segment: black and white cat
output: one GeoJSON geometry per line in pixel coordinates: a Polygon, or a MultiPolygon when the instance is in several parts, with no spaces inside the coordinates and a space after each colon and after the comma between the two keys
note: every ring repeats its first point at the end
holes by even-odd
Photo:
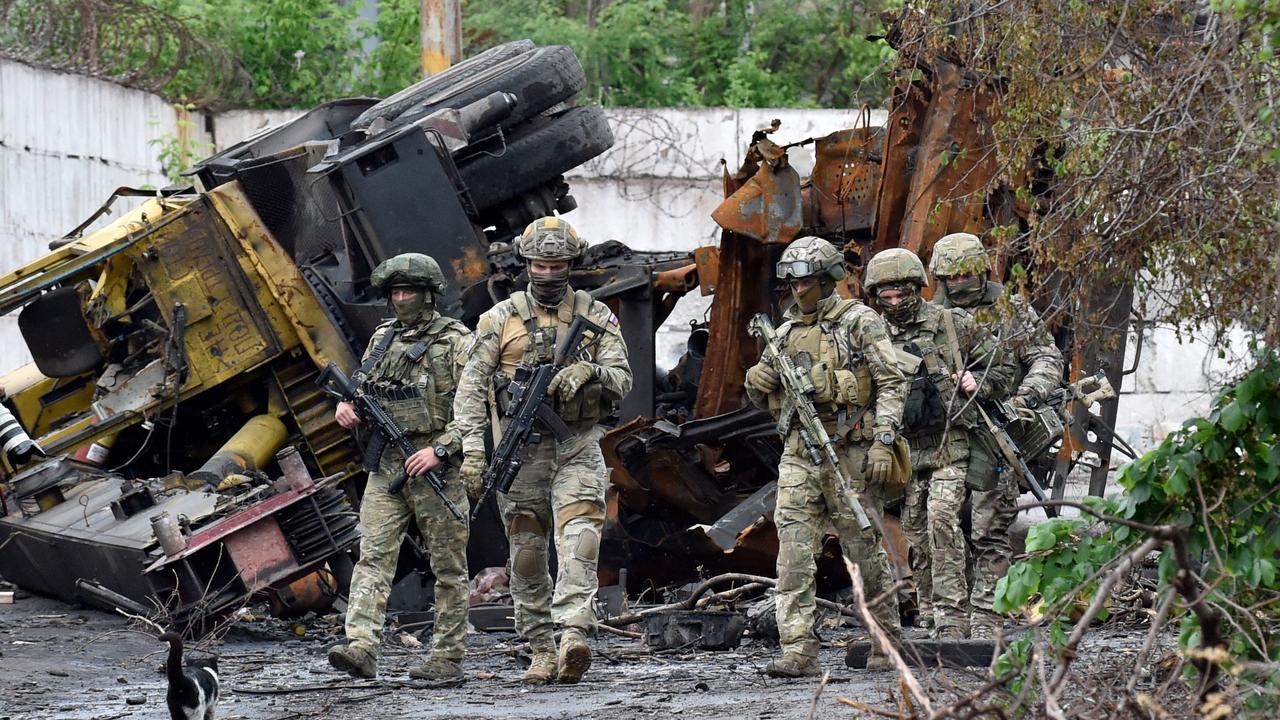
{"type": "Polygon", "coordinates": [[[180,635],[168,631],[159,638],[169,643],[169,652],[166,663],[168,686],[166,701],[172,720],[215,720],[215,709],[219,694],[219,681],[216,658],[192,660],[183,667],[183,643],[180,635]]]}

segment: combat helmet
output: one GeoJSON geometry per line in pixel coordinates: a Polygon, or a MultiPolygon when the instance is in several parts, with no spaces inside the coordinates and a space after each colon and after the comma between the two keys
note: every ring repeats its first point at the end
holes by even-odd
{"type": "Polygon", "coordinates": [[[864,287],[870,292],[874,292],[879,285],[907,283],[922,287],[926,286],[928,282],[922,262],[916,254],[904,248],[889,248],[878,253],[867,263],[864,282],[864,287]]]}
{"type": "Polygon", "coordinates": [[[586,243],[569,223],[557,216],[548,216],[536,220],[529,224],[516,240],[514,244],[517,255],[525,260],[565,260],[573,262],[581,258],[586,248],[586,243]]]}
{"type": "Polygon", "coordinates": [[[841,280],[846,274],[843,255],[830,241],[814,236],[807,236],[796,239],[785,248],[775,269],[777,278],[784,280],[805,278],[821,274],[832,280],[841,280]]]}
{"type": "Polygon", "coordinates": [[[371,275],[371,285],[383,295],[389,294],[391,287],[398,285],[425,287],[435,295],[442,295],[447,288],[447,282],[440,266],[434,259],[427,255],[419,253],[403,253],[385,260],[376,267],[371,275]]]}
{"type": "Polygon", "coordinates": [[[962,232],[949,234],[939,239],[934,246],[929,268],[933,276],[939,279],[960,276],[971,276],[985,277],[990,271],[990,260],[980,239],[974,234],[962,232]]]}

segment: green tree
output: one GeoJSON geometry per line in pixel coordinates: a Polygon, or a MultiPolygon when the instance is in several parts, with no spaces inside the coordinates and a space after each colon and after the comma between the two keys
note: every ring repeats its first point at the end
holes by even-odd
{"type": "Polygon", "coordinates": [[[230,52],[251,75],[253,83],[251,104],[258,107],[306,107],[340,97],[366,92],[361,51],[363,31],[356,23],[356,3],[342,3],[331,0],[150,0],[152,4],[180,18],[196,33],[230,52]]]}

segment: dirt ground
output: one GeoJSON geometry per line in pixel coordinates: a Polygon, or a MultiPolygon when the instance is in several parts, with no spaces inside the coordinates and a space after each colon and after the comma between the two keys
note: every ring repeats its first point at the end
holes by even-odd
{"type": "MultiPolygon", "coordinates": [[[[517,681],[529,659],[513,633],[475,633],[468,636],[467,681],[461,688],[433,689],[408,680],[408,670],[425,659],[425,648],[406,648],[395,634],[385,642],[377,681],[358,681],[329,668],[324,654],[328,646],[342,639],[333,617],[303,621],[304,636],[291,635],[289,622],[268,619],[238,622],[211,650],[218,655],[223,691],[218,718],[263,720],[291,718],[649,718],[809,718],[818,680],[781,681],[767,678],[761,670],[776,649],[750,642],[733,652],[702,653],[682,652],[651,653],[640,640],[601,636],[593,668],[580,685],[525,688],[517,681]]],[[[19,592],[15,605],[0,605],[0,720],[99,720],[168,718],[164,707],[163,646],[151,637],[132,631],[129,619],[19,592]]],[[[876,700],[897,684],[893,673],[857,671],[845,667],[843,648],[823,647],[822,663],[832,674],[813,717],[853,716],[851,709],[837,705],[838,695],[876,700]]]]}
{"type": "MultiPolygon", "coordinates": [[[[786,681],[767,678],[761,670],[777,649],[749,639],[735,652],[650,651],[641,641],[602,635],[596,642],[596,663],[581,685],[525,688],[517,681],[528,661],[527,652],[513,633],[475,633],[468,635],[467,682],[460,688],[432,688],[408,679],[408,670],[425,659],[426,648],[406,646],[397,631],[387,633],[377,681],[355,680],[328,667],[324,651],[342,638],[336,615],[302,621],[297,625],[270,618],[241,619],[217,642],[201,646],[219,656],[223,695],[217,716],[221,720],[452,718],[652,718],[712,719],[855,718],[861,714],[837,701],[841,696],[892,709],[897,674],[846,668],[841,640],[860,631],[829,630],[820,658],[831,677],[815,703],[818,679],[786,681]]],[[[0,720],[102,720],[166,718],[162,669],[165,647],[126,618],[19,592],[15,605],[0,605],[0,720]]],[[[1077,665],[1113,678],[1130,667],[1144,630],[1132,628],[1094,629],[1077,665]]],[[[947,671],[944,683],[954,688],[978,687],[983,668],[971,672],[947,671]]]]}

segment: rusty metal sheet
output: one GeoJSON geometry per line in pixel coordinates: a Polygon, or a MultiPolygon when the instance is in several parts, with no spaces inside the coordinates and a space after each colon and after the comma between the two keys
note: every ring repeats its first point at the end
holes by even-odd
{"type": "Polygon", "coordinates": [[[247,592],[255,592],[296,573],[299,569],[286,540],[274,517],[268,516],[225,537],[223,543],[237,570],[247,592]]]}
{"type": "Polygon", "coordinates": [[[740,188],[712,212],[712,219],[725,230],[771,244],[786,244],[796,237],[803,223],[799,174],[783,159],[775,165],[767,162],[740,188]]]}
{"type": "Polygon", "coordinates": [[[719,253],[718,248],[710,246],[696,248],[693,253],[698,276],[701,295],[706,296],[715,294],[719,279],[719,253]]]}
{"type": "Polygon", "coordinates": [[[898,246],[899,233],[909,191],[917,160],[916,148],[919,138],[921,125],[928,108],[928,91],[919,84],[900,82],[892,94],[889,117],[885,128],[882,149],[881,178],[892,178],[891,182],[881,182],[878,190],[875,232],[870,254],[898,246]]]}
{"type": "Polygon", "coordinates": [[[927,264],[934,241],[947,233],[964,231],[981,235],[989,226],[985,215],[988,186],[996,175],[996,159],[987,114],[994,95],[991,89],[967,76],[963,68],[936,58],[932,64],[935,87],[916,151],[917,168],[913,176],[898,241],[899,246],[912,250],[927,264]]]}
{"type": "Polygon", "coordinates": [[[818,234],[838,234],[846,236],[869,233],[875,225],[877,192],[882,178],[880,145],[884,136],[883,128],[860,127],[838,131],[815,141],[815,165],[804,194],[805,227],[818,234]]]}
{"type": "Polygon", "coordinates": [[[755,240],[726,231],[722,235],[718,256],[720,270],[709,325],[709,338],[694,410],[695,417],[709,417],[737,409],[745,405],[745,392],[742,385],[746,369],[758,359],[757,343],[747,334],[746,327],[750,316],[769,309],[769,295],[760,290],[769,284],[772,273],[771,255],[768,247],[755,240]]]}

